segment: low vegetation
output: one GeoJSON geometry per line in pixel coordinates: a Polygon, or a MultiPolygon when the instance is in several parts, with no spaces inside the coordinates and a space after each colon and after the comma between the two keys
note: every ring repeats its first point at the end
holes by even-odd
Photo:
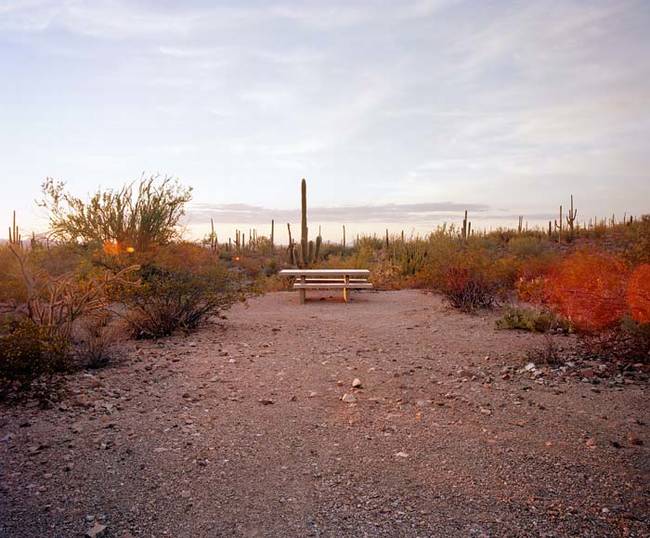
{"type": "Polygon", "coordinates": [[[557,332],[568,333],[571,331],[571,326],[567,319],[559,316],[547,309],[524,308],[518,307],[507,307],[502,317],[497,320],[496,325],[498,329],[510,329],[541,333],[557,332]]]}
{"type": "MultiPolygon", "coordinates": [[[[274,222],[270,238],[253,231],[237,232],[234,240],[218,242],[215,228],[201,243],[183,241],[178,225],[192,192],[171,178],[144,178],[117,191],[98,191],[87,201],[66,193],[63,184],[47,180],[42,205],[49,210],[51,231],[47,238],[22,239],[15,221],[10,231],[10,241],[0,247],[0,389],[5,395],[44,384],[77,367],[102,367],[110,362],[116,342],[125,338],[156,338],[191,331],[255,291],[286,289],[287,283],[276,274],[280,269],[296,265],[314,267],[369,267],[373,282],[378,289],[423,288],[442,294],[451,306],[467,313],[503,305],[497,328],[541,332],[576,332],[592,356],[648,362],[650,349],[650,217],[593,222],[579,226],[571,204],[570,219],[549,224],[548,229],[527,230],[521,218],[518,230],[474,231],[466,214],[462,227],[442,225],[424,237],[362,236],[350,241],[344,235],[340,244],[324,243],[319,232],[315,240],[309,240],[306,218],[306,183],[302,190],[303,215],[300,240],[281,247],[274,242],[274,222]]],[[[560,360],[554,349],[547,362],[560,360]]]]}

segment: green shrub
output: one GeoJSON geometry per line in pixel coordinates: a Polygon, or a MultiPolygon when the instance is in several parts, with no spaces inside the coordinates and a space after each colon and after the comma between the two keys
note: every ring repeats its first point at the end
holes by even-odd
{"type": "Polygon", "coordinates": [[[40,205],[49,211],[51,232],[56,237],[66,241],[99,244],[109,244],[117,252],[123,249],[133,249],[140,252],[146,250],[155,245],[164,245],[178,237],[177,225],[184,212],[185,205],[191,198],[191,189],[182,187],[176,180],[166,177],[160,180],[156,176],[149,178],[141,178],[134,190],[134,184],[129,184],[116,191],[110,190],[98,191],[88,200],[84,200],[64,191],[64,183],[47,179],[42,187],[44,197],[40,205]]]}
{"type": "Polygon", "coordinates": [[[570,324],[565,320],[546,310],[539,310],[524,308],[515,308],[511,307],[506,309],[504,315],[495,322],[498,329],[512,329],[543,333],[555,330],[565,332],[569,332],[570,328],[570,324]]]}
{"type": "Polygon", "coordinates": [[[177,330],[191,331],[197,328],[207,318],[229,307],[243,296],[237,279],[222,267],[216,265],[209,270],[198,272],[182,269],[171,270],[152,264],[142,268],[140,272],[141,284],[134,288],[127,288],[120,299],[128,309],[124,317],[134,337],[139,338],[155,338],[170,335],[177,330]]]}
{"type": "Polygon", "coordinates": [[[47,378],[58,372],[62,372],[69,367],[71,358],[70,342],[56,333],[27,319],[5,322],[0,335],[0,393],[5,393],[11,388],[22,390],[29,390],[33,382],[41,378],[47,378]]]}

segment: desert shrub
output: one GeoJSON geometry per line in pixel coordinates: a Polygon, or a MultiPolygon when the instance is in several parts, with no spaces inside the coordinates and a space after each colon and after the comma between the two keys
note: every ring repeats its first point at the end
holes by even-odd
{"type": "Polygon", "coordinates": [[[113,322],[112,317],[107,310],[96,315],[87,317],[80,322],[75,341],[75,356],[78,362],[83,365],[90,368],[99,368],[107,365],[113,357],[115,346],[120,336],[121,328],[119,324],[113,322]]]}
{"type": "Polygon", "coordinates": [[[23,302],[26,298],[26,290],[22,278],[18,261],[10,246],[6,245],[0,245],[0,303],[10,303],[23,302]]]}
{"type": "Polygon", "coordinates": [[[385,290],[398,289],[402,287],[405,279],[400,270],[399,266],[389,260],[382,260],[372,266],[371,273],[371,280],[376,289],[385,290]]]}
{"type": "Polygon", "coordinates": [[[507,251],[513,256],[517,258],[536,258],[544,256],[550,251],[550,246],[548,242],[539,237],[529,236],[523,236],[519,237],[514,237],[507,242],[507,251]]]}
{"type": "Polygon", "coordinates": [[[49,211],[51,231],[53,235],[66,241],[98,244],[115,253],[124,250],[144,251],[155,245],[164,245],[178,237],[177,225],[184,212],[184,206],[191,198],[191,189],[182,187],[177,181],[167,177],[161,179],[152,177],[141,179],[136,185],[129,184],[116,191],[112,190],[98,191],[87,201],[66,192],[64,183],[48,179],[43,185],[43,199],[40,205],[49,211]]]}
{"type": "Polygon", "coordinates": [[[620,322],[601,331],[582,335],[581,342],[584,352],[592,357],[607,360],[622,360],[630,362],[650,364],[650,323],[640,323],[628,316],[624,316],[620,322]]]}
{"type": "Polygon", "coordinates": [[[70,365],[70,341],[49,328],[39,325],[28,319],[22,319],[6,321],[0,331],[0,394],[7,394],[10,389],[29,390],[35,381],[44,378],[49,378],[56,373],[64,371],[70,365]]]}
{"type": "Polygon", "coordinates": [[[531,257],[516,261],[516,278],[514,283],[514,287],[518,299],[522,301],[541,304],[545,302],[548,276],[553,269],[557,266],[559,259],[558,254],[547,252],[542,255],[531,257]]]}
{"type": "Polygon", "coordinates": [[[474,268],[459,266],[450,266],[445,270],[442,281],[437,290],[442,292],[452,306],[466,312],[470,312],[482,308],[490,308],[495,304],[497,296],[497,286],[487,278],[485,274],[474,268]]]}
{"type": "Polygon", "coordinates": [[[236,267],[248,277],[253,278],[265,272],[265,260],[258,256],[252,256],[241,254],[234,262],[235,267],[236,267]]]}
{"type": "Polygon", "coordinates": [[[118,289],[115,299],[124,304],[127,310],[122,315],[126,321],[131,332],[136,338],[153,338],[171,335],[175,330],[191,331],[209,317],[218,313],[244,297],[242,280],[232,271],[227,270],[220,261],[217,253],[191,243],[175,243],[157,250],[154,259],[143,263],[138,273],[140,285],[136,287],[129,286],[118,289]]]}
{"type": "Polygon", "coordinates": [[[650,323],[650,264],[645,263],[635,268],[628,282],[627,295],[627,300],[631,316],[635,321],[641,324],[646,324],[650,323]]]}
{"type": "Polygon", "coordinates": [[[34,270],[40,271],[46,273],[52,277],[58,277],[64,275],[76,274],[83,278],[94,271],[94,267],[92,261],[93,250],[82,245],[71,243],[55,243],[45,247],[34,248],[24,252],[28,259],[30,267],[34,270]]]}
{"type": "Polygon", "coordinates": [[[625,263],[615,256],[605,253],[581,251],[570,255],[563,259],[549,275],[546,288],[546,299],[553,309],[566,318],[579,330],[586,333],[594,333],[616,325],[627,311],[626,296],[626,285],[629,272],[625,263]]]}
{"type": "Polygon", "coordinates": [[[433,257],[418,276],[420,280],[426,286],[444,295],[452,306],[466,312],[471,312],[481,308],[490,308],[504,295],[507,289],[498,271],[494,271],[496,266],[492,257],[479,248],[470,248],[459,246],[456,250],[449,252],[443,257],[433,257]]]}
{"type": "Polygon", "coordinates": [[[495,322],[498,329],[515,329],[533,332],[545,333],[551,331],[569,332],[570,326],[567,321],[559,317],[552,312],[547,310],[539,310],[527,308],[518,308],[508,307],[502,317],[495,322]]]}
{"type": "Polygon", "coordinates": [[[555,311],[568,318],[579,333],[582,344],[587,353],[608,360],[619,359],[648,362],[650,355],[650,270],[647,264],[640,265],[632,271],[620,257],[600,252],[579,251],[564,258],[550,274],[547,280],[546,301],[555,311]]]}
{"type": "Polygon", "coordinates": [[[232,277],[223,270],[217,270],[204,274],[198,274],[187,271],[171,271],[155,266],[148,266],[141,271],[142,285],[123,296],[124,302],[128,309],[125,318],[136,338],[153,338],[170,335],[178,329],[189,331],[193,330],[208,317],[232,305],[238,298],[237,289],[232,287],[232,277]]]}
{"type": "Polygon", "coordinates": [[[562,365],[566,362],[566,355],[555,342],[551,336],[546,335],[543,344],[532,348],[527,351],[526,356],[527,361],[532,362],[537,365],[541,364],[555,367],[562,365]]]}
{"type": "Polygon", "coordinates": [[[127,284],[126,276],[138,267],[129,267],[115,274],[105,271],[95,274],[81,274],[73,273],[54,276],[34,265],[31,256],[35,253],[11,246],[10,250],[19,268],[21,283],[25,290],[24,305],[18,305],[10,315],[1,332],[2,338],[0,345],[0,377],[5,388],[30,389],[34,381],[38,380],[39,394],[46,396],[48,392],[53,392],[59,387],[54,381],[53,373],[64,371],[77,364],[84,351],[83,345],[79,348],[75,334],[77,325],[102,316],[108,316],[109,292],[112,286],[127,284]]]}
{"type": "Polygon", "coordinates": [[[626,233],[627,240],[626,242],[625,257],[627,261],[635,265],[640,264],[650,264],[650,215],[643,215],[640,220],[623,227],[626,233]]]}

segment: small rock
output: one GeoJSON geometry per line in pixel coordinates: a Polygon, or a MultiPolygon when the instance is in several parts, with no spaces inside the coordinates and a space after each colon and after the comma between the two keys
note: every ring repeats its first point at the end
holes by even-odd
{"type": "Polygon", "coordinates": [[[402,451],[395,453],[395,457],[404,458],[408,458],[409,456],[409,454],[403,451],[402,451]]]}
{"type": "Polygon", "coordinates": [[[95,521],[95,524],[88,530],[86,532],[85,536],[88,538],[99,538],[105,535],[107,527],[106,525],[103,525],[95,521]]]}
{"type": "Polygon", "coordinates": [[[355,378],[352,382],[352,387],[355,388],[361,388],[362,386],[361,380],[359,378],[355,378]]]}
{"type": "Polygon", "coordinates": [[[489,408],[481,407],[480,408],[480,412],[485,415],[491,415],[492,413],[492,412],[489,408]]]}
{"type": "Polygon", "coordinates": [[[641,446],[643,445],[643,441],[637,435],[633,433],[629,433],[627,437],[630,444],[637,446],[641,446]]]}
{"type": "Polygon", "coordinates": [[[274,401],[270,399],[261,399],[257,401],[263,405],[269,405],[274,404],[274,401]]]}
{"type": "Polygon", "coordinates": [[[71,429],[73,433],[78,434],[83,432],[83,423],[81,422],[77,422],[73,424],[72,423],[71,429]]]}
{"type": "Polygon", "coordinates": [[[357,397],[352,394],[346,393],[341,398],[342,401],[346,403],[353,403],[357,401],[357,397]]]}

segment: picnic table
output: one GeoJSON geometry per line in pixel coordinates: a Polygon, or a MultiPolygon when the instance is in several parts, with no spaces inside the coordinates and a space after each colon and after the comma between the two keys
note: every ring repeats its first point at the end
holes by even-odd
{"type": "Polygon", "coordinates": [[[364,269],[286,269],[279,272],[281,276],[294,277],[293,289],[299,291],[300,300],[300,304],[304,304],[306,299],[306,291],[310,289],[341,289],[343,293],[343,298],[346,303],[349,301],[349,290],[354,289],[373,289],[373,284],[367,281],[371,271],[364,269]]]}

